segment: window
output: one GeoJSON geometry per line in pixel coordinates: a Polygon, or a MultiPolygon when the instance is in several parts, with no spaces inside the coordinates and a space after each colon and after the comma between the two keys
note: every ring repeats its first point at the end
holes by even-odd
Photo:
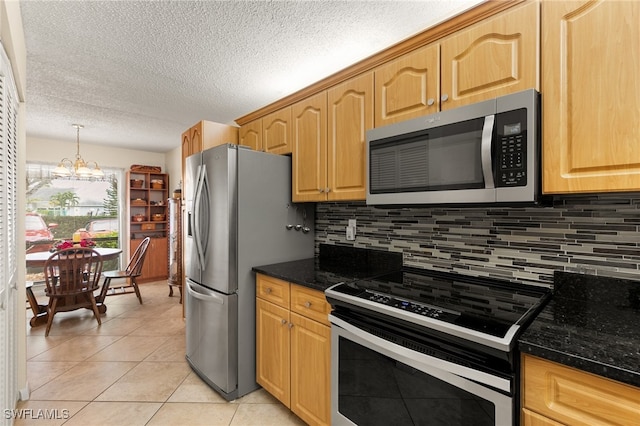
{"type": "MultiPolygon", "coordinates": [[[[26,221],[25,236],[27,252],[49,251],[54,244],[61,240],[68,240],[76,242],[83,240],[91,240],[98,247],[120,247],[121,224],[120,217],[121,206],[118,183],[122,180],[123,170],[102,168],[106,178],[99,180],[86,180],[55,177],[52,173],[56,164],[27,163],[26,178],[27,182],[25,215],[26,221]]],[[[104,263],[104,270],[118,270],[118,259],[104,263]]],[[[39,281],[39,271],[27,270],[29,280],[39,281]]]]}

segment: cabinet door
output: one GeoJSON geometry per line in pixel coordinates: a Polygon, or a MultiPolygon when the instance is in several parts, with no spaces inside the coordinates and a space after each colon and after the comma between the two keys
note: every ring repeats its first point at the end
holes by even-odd
{"type": "Polygon", "coordinates": [[[288,154],[292,152],[291,133],[291,107],[287,107],[270,114],[262,118],[263,142],[264,151],[276,154],[288,154]]]}
{"type": "Polygon", "coordinates": [[[330,327],[318,323],[297,314],[291,313],[291,377],[291,410],[307,423],[317,425],[330,425],[330,346],[331,338],[330,327]]]}
{"type": "Polygon", "coordinates": [[[202,127],[198,123],[182,133],[182,140],[181,144],[182,152],[182,180],[184,183],[184,172],[186,169],[186,158],[189,156],[202,150],[202,127]]]}
{"type": "Polygon", "coordinates": [[[596,425],[626,425],[637,424],[640,417],[640,389],[621,383],[525,354],[522,358],[523,380],[522,386],[523,392],[522,400],[524,408],[535,412],[549,419],[568,424],[585,426],[596,425]]]}
{"type": "Polygon", "coordinates": [[[294,202],[326,201],[327,197],[326,192],[328,188],[326,174],[327,155],[326,151],[327,137],[327,103],[326,92],[322,92],[292,106],[293,126],[292,187],[292,198],[294,202]]]}
{"type": "Polygon", "coordinates": [[[149,264],[152,268],[151,275],[155,280],[168,278],[168,254],[169,250],[168,243],[168,238],[165,237],[161,238],[152,238],[153,246],[153,251],[146,255],[153,255],[153,259],[149,264]]]}
{"type": "MultiPolygon", "coordinates": [[[[238,143],[238,127],[207,121],[201,121],[196,125],[200,130],[200,143],[201,147],[199,151],[193,151],[197,152],[220,145],[229,143],[234,144],[238,143]]],[[[192,149],[197,149],[194,143],[192,149]]]]}
{"type": "Polygon", "coordinates": [[[440,80],[439,67],[439,45],[433,44],[404,55],[382,66],[375,70],[375,127],[381,126],[409,119],[438,111],[439,87],[440,80]]]}
{"type": "MultiPolygon", "coordinates": [[[[145,262],[143,264],[141,276],[136,280],[139,282],[143,282],[145,278],[150,276],[150,257],[149,257],[151,250],[152,240],[147,248],[147,253],[145,262]]],[[[131,239],[130,242],[129,254],[132,255],[135,251],[142,241],[142,239],[131,239]]]]}
{"type": "Polygon", "coordinates": [[[366,140],[366,130],[373,128],[373,73],[367,73],[335,87],[327,91],[328,111],[327,179],[330,191],[327,195],[329,200],[365,200],[366,196],[365,156],[366,140]]]}
{"type": "MultiPolygon", "coordinates": [[[[161,238],[151,238],[147,251],[142,270],[142,274],[138,281],[139,282],[145,282],[166,279],[168,276],[168,241],[166,237],[161,238]]],[[[131,245],[132,253],[142,240],[134,240],[131,245]]]]}
{"type": "Polygon", "coordinates": [[[479,23],[457,33],[441,42],[441,110],[444,110],[532,88],[539,90],[539,2],[531,2],[479,23]]]}
{"type": "Polygon", "coordinates": [[[637,122],[640,111],[640,87],[637,80],[640,75],[640,27],[640,1],[571,2],[542,2],[543,32],[542,80],[543,142],[543,192],[548,193],[563,193],[629,191],[640,191],[640,127],[637,122]]]}
{"type": "Polygon", "coordinates": [[[189,155],[199,152],[203,150],[203,127],[201,121],[188,130],[189,134],[189,155]]]}
{"type": "Polygon", "coordinates": [[[257,297],[256,302],[256,378],[257,382],[286,406],[290,408],[290,346],[289,311],[257,297]]]}
{"type": "Polygon", "coordinates": [[[247,146],[254,150],[259,151],[263,150],[262,135],[262,119],[257,119],[246,124],[242,126],[239,131],[239,145],[247,146]]]}

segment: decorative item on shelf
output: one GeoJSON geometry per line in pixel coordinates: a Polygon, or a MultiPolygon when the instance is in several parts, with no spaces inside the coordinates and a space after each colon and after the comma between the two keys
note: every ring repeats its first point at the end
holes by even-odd
{"type": "Polygon", "coordinates": [[[165,215],[163,214],[153,214],[152,217],[152,221],[163,221],[165,217],[165,215]]]}
{"type": "Polygon", "coordinates": [[[146,231],[151,231],[155,230],[155,224],[151,223],[146,223],[141,225],[141,230],[146,231]]]}
{"type": "Polygon", "coordinates": [[[156,173],[160,173],[162,169],[161,168],[160,166],[139,165],[131,165],[130,170],[133,172],[141,172],[156,173]]]}
{"type": "Polygon", "coordinates": [[[58,241],[51,246],[50,252],[55,252],[66,249],[77,247],[95,247],[95,241],[88,239],[83,239],[78,242],[70,241],[72,240],[62,240],[58,241]]]}
{"type": "Polygon", "coordinates": [[[55,177],[62,177],[82,179],[100,179],[104,178],[104,173],[95,161],[86,162],[79,153],[79,148],[80,144],[79,139],[79,130],[85,126],[78,124],[72,124],[72,126],[76,128],[77,134],[76,147],[77,145],[75,161],[72,161],[67,158],[63,158],[52,172],[55,177]],[[89,164],[94,167],[90,169],[89,164]]]}
{"type": "Polygon", "coordinates": [[[130,182],[130,186],[133,188],[142,188],[144,183],[144,180],[142,179],[131,179],[130,182]]]}
{"type": "Polygon", "coordinates": [[[132,217],[132,221],[137,222],[141,222],[146,221],[146,217],[142,214],[137,214],[133,216],[132,217]]]}
{"type": "Polygon", "coordinates": [[[154,189],[163,189],[164,185],[164,182],[160,179],[152,179],[151,182],[151,188],[154,189]]]}
{"type": "MultiPolygon", "coordinates": [[[[136,198],[131,201],[131,204],[135,206],[142,206],[146,205],[146,200],[141,198],[136,198]]],[[[153,202],[152,203],[153,205],[153,202]]]]}

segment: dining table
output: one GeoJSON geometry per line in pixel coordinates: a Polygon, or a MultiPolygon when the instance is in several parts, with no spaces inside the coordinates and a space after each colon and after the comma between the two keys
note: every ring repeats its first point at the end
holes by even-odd
{"type": "MultiPolygon", "coordinates": [[[[30,327],[46,324],[48,318],[47,309],[47,305],[40,305],[33,292],[33,281],[26,281],[25,283],[27,300],[34,316],[30,319],[30,327]]],[[[37,252],[33,253],[27,253],[25,257],[26,263],[26,267],[31,268],[44,267],[45,263],[52,254],[51,252],[37,252]]],[[[118,248],[93,248],[101,257],[103,262],[117,258],[122,253],[122,249],[118,248]]],[[[97,301],[98,310],[101,314],[106,313],[107,308],[102,300],[97,301]]]]}

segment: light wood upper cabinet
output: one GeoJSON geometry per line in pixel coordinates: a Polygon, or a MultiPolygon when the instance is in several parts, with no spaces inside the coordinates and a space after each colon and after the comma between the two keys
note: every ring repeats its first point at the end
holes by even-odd
{"type": "Polygon", "coordinates": [[[292,106],[293,137],[292,186],[292,198],[294,202],[325,201],[328,188],[326,174],[327,154],[326,150],[327,138],[327,101],[326,92],[322,92],[292,106]]]}
{"type": "Polygon", "coordinates": [[[202,127],[198,123],[190,128],[183,132],[181,137],[182,168],[182,182],[184,182],[184,172],[186,169],[186,158],[195,153],[202,151],[202,127]]]}
{"type": "Polygon", "coordinates": [[[379,67],[375,71],[375,126],[377,127],[402,121],[438,111],[440,69],[439,56],[439,45],[435,44],[421,48],[379,67]]]}
{"type": "Polygon", "coordinates": [[[543,193],[565,193],[631,191],[640,190],[640,92],[639,78],[640,74],[640,1],[609,1],[597,2],[575,1],[544,1],[542,6],[542,69],[543,151],[543,193]]]}
{"type": "Polygon", "coordinates": [[[440,42],[441,50],[441,78],[440,109],[445,110],[516,92],[533,88],[539,91],[539,62],[540,6],[538,2],[532,1],[516,7],[458,32],[440,42]]]}
{"type": "Polygon", "coordinates": [[[247,146],[254,150],[258,151],[262,151],[263,147],[262,138],[262,118],[250,122],[240,127],[239,132],[239,145],[247,146]]]}
{"type": "Polygon", "coordinates": [[[182,133],[182,160],[183,182],[187,157],[193,154],[212,147],[227,143],[238,144],[238,128],[236,127],[203,120],[197,123],[193,126],[182,133]]]}
{"type": "Polygon", "coordinates": [[[366,169],[365,165],[366,131],[372,128],[374,120],[373,111],[374,78],[373,73],[366,73],[328,90],[327,92],[328,108],[327,182],[328,192],[325,192],[327,200],[366,200],[366,169]]]}
{"type": "Polygon", "coordinates": [[[366,73],[298,103],[293,106],[293,192],[292,197],[294,202],[346,200],[364,200],[366,184],[365,177],[365,153],[366,131],[373,126],[373,73],[366,73]]]}
{"type": "Polygon", "coordinates": [[[522,360],[523,379],[522,388],[522,401],[523,407],[522,422],[523,426],[580,425],[584,426],[597,425],[626,425],[637,424],[640,417],[640,389],[532,356],[523,355],[522,360]]]}
{"type": "Polygon", "coordinates": [[[291,107],[287,107],[263,117],[262,122],[262,127],[263,135],[262,137],[263,151],[276,154],[288,154],[292,152],[291,133],[291,107]]]}
{"type": "Polygon", "coordinates": [[[375,71],[375,126],[378,127],[433,113],[532,88],[539,90],[539,46],[540,4],[534,1],[511,9],[459,31],[435,43],[418,49],[378,67],[375,71]]]}

